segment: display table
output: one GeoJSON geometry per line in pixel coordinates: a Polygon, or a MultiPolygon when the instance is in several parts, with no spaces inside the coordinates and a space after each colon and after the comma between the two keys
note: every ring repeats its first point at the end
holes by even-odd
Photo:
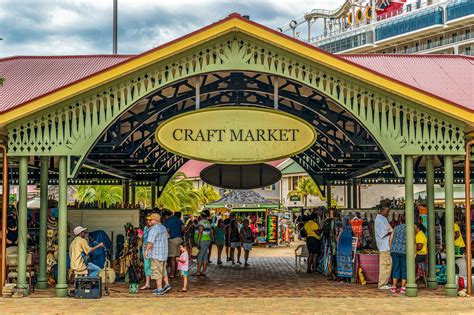
{"type": "Polygon", "coordinates": [[[379,273],[379,254],[370,254],[356,253],[356,273],[358,276],[358,267],[362,268],[367,283],[378,283],[379,273]]]}

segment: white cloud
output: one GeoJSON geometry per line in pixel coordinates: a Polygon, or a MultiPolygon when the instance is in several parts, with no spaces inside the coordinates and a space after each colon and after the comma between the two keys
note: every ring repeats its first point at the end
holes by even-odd
{"type": "MultiPolygon", "coordinates": [[[[112,0],[58,0],[54,1],[0,0],[0,39],[0,56],[21,55],[111,53],[112,38],[112,0]]],[[[250,16],[252,20],[272,28],[278,27],[316,7],[331,9],[338,6],[344,0],[321,0],[315,1],[293,0],[251,0],[245,1],[211,0],[119,0],[119,53],[138,53],[164,43],[221,19],[234,12],[250,16]]]]}

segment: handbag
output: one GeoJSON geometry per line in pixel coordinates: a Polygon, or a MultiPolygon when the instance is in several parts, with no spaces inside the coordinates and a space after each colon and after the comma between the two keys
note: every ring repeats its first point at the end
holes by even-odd
{"type": "Polygon", "coordinates": [[[110,262],[108,259],[105,261],[104,268],[100,270],[99,275],[99,276],[101,279],[102,283],[105,283],[106,278],[105,278],[107,274],[109,284],[113,284],[115,281],[116,277],[114,269],[113,270],[110,266],[110,262]]]}

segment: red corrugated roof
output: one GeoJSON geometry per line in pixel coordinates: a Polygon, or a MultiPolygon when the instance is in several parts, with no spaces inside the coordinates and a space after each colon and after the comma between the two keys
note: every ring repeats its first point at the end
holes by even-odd
{"type": "Polygon", "coordinates": [[[3,86],[0,86],[0,112],[5,111],[52,91],[72,83],[130,58],[130,55],[85,55],[83,56],[19,56],[0,59],[0,76],[5,79],[3,86]]]}
{"type": "MultiPolygon", "coordinates": [[[[454,55],[359,55],[340,55],[342,58],[367,68],[396,80],[472,110],[474,110],[473,85],[474,87],[474,57],[454,55]]],[[[0,86],[0,112],[5,111],[45,94],[79,80],[129,59],[135,55],[86,55],[84,56],[23,56],[0,59],[0,77],[5,78],[4,86],[0,86]]]]}
{"type": "Polygon", "coordinates": [[[474,77],[474,57],[459,55],[405,55],[375,54],[361,55],[355,54],[353,55],[339,55],[345,59],[358,64],[389,77],[429,93],[467,108],[474,110],[474,99],[473,95],[474,77]]]}
{"type": "MultiPolygon", "coordinates": [[[[314,47],[252,21],[244,19],[239,15],[235,13],[222,20],[136,56],[116,56],[112,55],[84,56],[17,57],[0,59],[0,76],[4,77],[6,81],[3,87],[0,87],[0,112],[3,112],[82,79],[132,58],[137,58],[153,52],[185,38],[193,35],[233,18],[239,19],[273,33],[312,48],[322,54],[331,55],[331,54],[314,47]]],[[[334,58],[339,58],[360,66],[406,85],[410,86],[469,110],[474,111],[472,92],[473,57],[446,55],[439,56],[431,55],[416,56],[412,55],[335,55],[334,58]]]]}

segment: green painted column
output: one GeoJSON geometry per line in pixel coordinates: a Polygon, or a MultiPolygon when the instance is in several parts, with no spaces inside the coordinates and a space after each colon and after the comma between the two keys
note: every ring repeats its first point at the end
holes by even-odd
{"type": "Polygon", "coordinates": [[[40,174],[40,219],[39,242],[39,271],[37,284],[37,288],[42,289],[48,288],[47,277],[47,265],[46,261],[47,253],[47,229],[48,207],[48,179],[49,157],[41,157],[40,174]]]}
{"type": "Polygon", "coordinates": [[[67,297],[67,287],[68,289],[67,278],[66,262],[67,254],[67,184],[67,156],[59,156],[59,191],[58,214],[58,274],[56,288],[56,297],[67,297]]]}
{"type": "Polygon", "coordinates": [[[435,236],[435,220],[434,187],[434,157],[430,155],[431,156],[426,156],[426,186],[427,196],[428,218],[428,246],[429,264],[427,284],[429,289],[437,289],[438,283],[436,277],[436,269],[435,236]]]}
{"type": "Polygon", "coordinates": [[[152,209],[155,208],[156,204],[156,189],[157,187],[155,183],[153,183],[151,187],[151,207],[152,209]]]}
{"type": "Polygon", "coordinates": [[[28,295],[29,292],[26,274],[27,270],[27,195],[28,173],[28,157],[22,155],[19,159],[19,195],[18,218],[18,265],[17,288],[24,290],[24,294],[28,295]]]}
{"type": "Polygon", "coordinates": [[[417,289],[415,269],[415,245],[414,222],[414,201],[413,178],[413,156],[405,156],[405,201],[406,199],[405,208],[406,232],[406,254],[407,274],[406,295],[410,297],[417,297],[417,289]]]}
{"type": "Polygon", "coordinates": [[[331,184],[332,183],[328,182],[326,188],[327,205],[328,210],[332,206],[331,203],[331,194],[332,196],[331,188],[331,184]]]}
{"type": "Polygon", "coordinates": [[[126,204],[125,208],[128,208],[130,203],[130,184],[129,180],[124,180],[124,186],[123,199],[125,206],[126,204]]]}
{"type": "Polygon", "coordinates": [[[131,202],[132,206],[135,206],[136,202],[136,190],[135,185],[132,185],[131,188],[131,202]]]}
{"type": "Polygon", "coordinates": [[[455,260],[454,237],[454,214],[453,191],[453,156],[446,155],[444,156],[445,186],[445,212],[446,248],[447,270],[447,283],[445,287],[445,292],[446,296],[457,297],[457,287],[455,279],[455,260]]]}
{"type": "Polygon", "coordinates": [[[346,185],[346,204],[348,209],[353,208],[352,201],[353,201],[352,194],[352,188],[351,181],[349,180],[346,185]]]}

